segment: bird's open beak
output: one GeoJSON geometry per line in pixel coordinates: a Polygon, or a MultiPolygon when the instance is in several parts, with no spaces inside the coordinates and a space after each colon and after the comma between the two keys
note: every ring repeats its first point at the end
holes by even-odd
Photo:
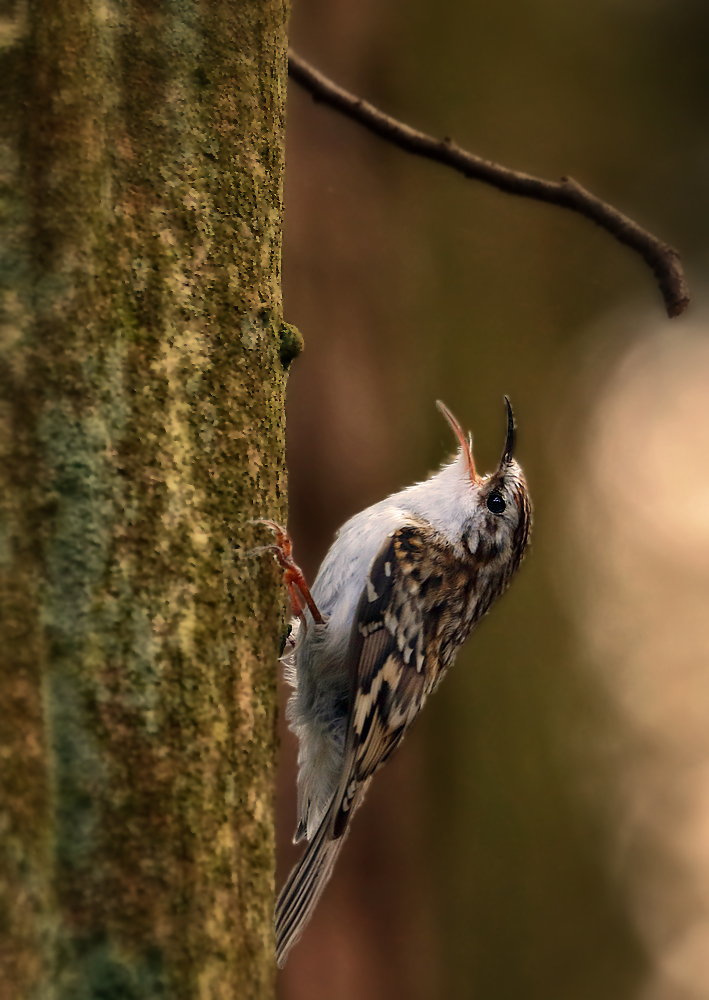
{"type": "Polygon", "coordinates": [[[473,483],[478,483],[482,478],[477,474],[472,453],[472,437],[466,436],[457,420],[444,404],[439,400],[436,405],[440,411],[448,421],[460,443],[470,478],[473,483]]]}
{"type": "Polygon", "coordinates": [[[512,408],[509,399],[505,396],[505,402],[507,410],[507,435],[504,450],[500,462],[499,471],[503,470],[504,466],[509,465],[513,459],[513,453],[515,442],[515,423],[512,408]]]}

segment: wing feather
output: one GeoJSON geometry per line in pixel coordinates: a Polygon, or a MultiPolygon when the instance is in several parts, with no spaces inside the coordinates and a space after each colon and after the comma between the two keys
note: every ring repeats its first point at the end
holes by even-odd
{"type": "Polygon", "coordinates": [[[447,542],[428,523],[414,518],[385,540],[370,569],[352,625],[349,658],[352,668],[351,707],[341,782],[315,836],[281,892],[276,909],[275,924],[279,965],[283,964],[291,947],[298,939],[330,877],[352,815],[362,801],[371,777],[398,745],[462,639],[449,641],[453,631],[451,623],[461,616],[461,586],[470,576],[470,568],[461,577],[461,566],[447,542]]]}

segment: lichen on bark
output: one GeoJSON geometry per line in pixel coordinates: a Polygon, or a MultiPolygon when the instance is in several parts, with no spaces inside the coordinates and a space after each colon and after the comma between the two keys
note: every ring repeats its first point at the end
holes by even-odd
{"type": "Polygon", "coordinates": [[[9,1000],[32,997],[267,997],[272,994],[273,778],[276,662],[283,612],[275,567],[248,554],[255,541],[251,517],[285,517],[283,397],[295,336],[285,352],[280,287],[281,188],[287,11],[280,1],[94,4],[88,0],[37,0],[7,7],[0,45],[3,98],[3,386],[4,509],[1,722],[0,929],[0,993],[9,1000]]]}

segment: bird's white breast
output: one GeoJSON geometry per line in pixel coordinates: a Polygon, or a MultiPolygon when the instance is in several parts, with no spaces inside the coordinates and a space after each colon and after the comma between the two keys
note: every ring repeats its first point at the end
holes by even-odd
{"type": "Polygon", "coordinates": [[[346,651],[353,619],[371,564],[384,542],[413,514],[429,522],[455,545],[459,544],[460,524],[465,513],[465,502],[471,495],[470,482],[460,457],[442,469],[436,476],[391,496],[354,516],[344,524],[322,563],[312,590],[313,597],[321,612],[329,616],[328,636],[326,640],[329,653],[337,658],[346,651]]]}
{"type": "Polygon", "coordinates": [[[350,629],[359,599],[366,582],[368,572],[375,557],[387,537],[391,536],[407,519],[407,512],[387,500],[356,515],[344,524],[323,561],[312,589],[313,597],[319,609],[329,617],[328,631],[337,645],[348,642],[350,629]]]}

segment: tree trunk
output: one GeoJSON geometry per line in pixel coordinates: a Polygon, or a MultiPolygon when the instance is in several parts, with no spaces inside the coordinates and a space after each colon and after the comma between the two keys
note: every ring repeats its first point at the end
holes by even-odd
{"type": "Polygon", "coordinates": [[[272,794],[276,665],[283,610],[275,565],[247,554],[262,539],[250,517],[285,517],[283,398],[287,364],[297,349],[297,334],[281,321],[280,251],[287,10],[281,0],[92,3],[88,0],[37,0],[0,7],[1,177],[4,242],[2,258],[2,465],[0,741],[0,995],[4,999],[270,998],[274,980],[272,931],[273,859],[272,794]]]}

